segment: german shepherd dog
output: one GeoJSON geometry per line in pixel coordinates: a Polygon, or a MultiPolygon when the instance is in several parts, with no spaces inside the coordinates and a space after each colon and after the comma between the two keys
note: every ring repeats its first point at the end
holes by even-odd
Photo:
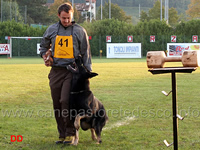
{"type": "Polygon", "coordinates": [[[102,142],[101,137],[101,133],[102,129],[105,125],[108,120],[108,116],[106,115],[106,111],[102,103],[95,97],[90,89],[89,83],[89,79],[98,75],[97,73],[89,72],[83,65],[81,57],[80,57],[75,61],[75,65],[73,68],[70,64],[67,68],[73,73],[73,78],[71,83],[70,104],[70,115],[71,117],[74,121],[74,125],[76,129],[76,133],[75,138],[73,145],[77,145],[79,140],[79,130],[80,126],[85,131],[89,129],[91,130],[91,135],[93,140],[96,140],[98,144],[102,142]]]}

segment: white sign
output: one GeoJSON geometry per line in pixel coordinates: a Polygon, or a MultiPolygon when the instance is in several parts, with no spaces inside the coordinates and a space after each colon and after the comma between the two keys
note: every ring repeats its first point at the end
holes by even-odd
{"type": "Polygon", "coordinates": [[[141,43],[107,43],[107,58],[141,58],[141,43]]]}
{"type": "Polygon", "coordinates": [[[37,43],[37,54],[40,54],[40,44],[37,43]]]}
{"type": "Polygon", "coordinates": [[[106,36],[106,42],[111,42],[111,36],[106,36]]]}
{"type": "Polygon", "coordinates": [[[192,38],[192,42],[198,42],[198,36],[197,35],[193,35],[192,38]]]}
{"type": "Polygon", "coordinates": [[[167,43],[167,56],[170,57],[171,55],[171,57],[175,56],[174,57],[178,56],[182,56],[183,51],[188,50],[200,50],[200,43],[167,43]]]}
{"type": "Polygon", "coordinates": [[[171,36],[171,42],[176,42],[177,37],[175,36],[171,36]]]}
{"type": "Polygon", "coordinates": [[[150,42],[155,42],[155,36],[151,35],[153,36],[150,36],[150,42]]]}
{"type": "Polygon", "coordinates": [[[133,36],[128,36],[127,38],[127,42],[133,42],[133,36]]]}
{"type": "Polygon", "coordinates": [[[10,44],[0,44],[0,54],[10,54],[10,44]]]}

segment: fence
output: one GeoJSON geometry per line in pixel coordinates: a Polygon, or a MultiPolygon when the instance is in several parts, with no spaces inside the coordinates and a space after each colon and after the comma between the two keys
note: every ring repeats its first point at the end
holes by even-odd
{"type": "MultiPolygon", "coordinates": [[[[142,56],[146,56],[146,54],[148,51],[152,51],[167,50],[167,43],[171,43],[171,35],[155,35],[155,42],[150,42],[150,35],[136,35],[138,36],[133,36],[133,43],[141,43],[142,51],[142,56]]],[[[99,56],[99,51],[102,50],[103,52],[103,56],[106,56],[106,36],[93,36],[90,41],[91,49],[93,57],[94,56],[99,56]]],[[[111,36],[112,43],[127,43],[127,36],[111,36]]],[[[176,44],[177,43],[192,43],[192,37],[190,36],[177,36],[176,44]]]]}
{"type": "MultiPolygon", "coordinates": [[[[167,43],[171,43],[171,35],[155,35],[155,42],[150,42],[150,35],[138,35],[134,36],[133,34],[133,43],[141,43],[142,51],[142,56],[146,56],[146,52],[150,51],[167,50],[167,43]]],[[[12,56],[16,57],[27,56],[38,56],[37,51],[37,43],[41,43],[41,39],[13,39],[12,44],[12,56]]],[[[102,56],[106,56],[106,36],[92,36],[90,40],[89,41],[90,43],[92,56],[99,56],[100,54],[100,50],[102,50],[102,56]]],[[[176,42],[179,43],[192,43],[192,37],[190,36],[181,35],[177,35],[177,39],[176,42]]],[[[127,43],[127,36],[112,36],[112,40],[111,43],[127,43]]],[[[0,37],[0,43],[8,43],[8,41],[4,39],[6,38],[4,37],[0,37]]]]}

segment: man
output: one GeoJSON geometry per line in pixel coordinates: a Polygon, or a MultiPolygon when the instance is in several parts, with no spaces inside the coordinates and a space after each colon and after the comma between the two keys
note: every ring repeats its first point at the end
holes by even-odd
{"type": "Polygon", "coordinates": [[[75,131],[74,124],[70,118],[69,113],[70,112],[69,107],[69,98],[72,74],[68,69],[67,71],[67,66],[74,63],[76,57],[80,55],[82,56],[83,62],[88,71],[91,71],[91,53],[87,34],[84,28],[72,21],[73,15],[73,8],[70,3],[65,3],[58,7],[58,16],[60,21],[48,27],[46,31],[43,36],[40,46],[40,52],[41,56],[44,60],[46,66],[49,66],[48,60],[49,62],[49,57],[47,57],[46,53],[51,47],[53,62],[50,63],[52,67],[48,77],[50,82],[49,82],[53,104],[56,122],[57,122],[57,127],[59,134],[59,139],[56,144],[62,143],[67,144],[73,144],[74,137],[75,135],[75,131]]]}

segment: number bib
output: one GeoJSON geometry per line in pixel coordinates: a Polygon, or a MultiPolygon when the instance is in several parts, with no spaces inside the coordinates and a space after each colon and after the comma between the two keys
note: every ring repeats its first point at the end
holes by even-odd
{"type": "Polygon", "coordinates": [[[65,58],[69,59],[74,58],[73,49],[73,40],[72,35],[68,36],[61,36],[57,35],[56,38],[55,44],[54,55],[55,58],[65,58]]]}

